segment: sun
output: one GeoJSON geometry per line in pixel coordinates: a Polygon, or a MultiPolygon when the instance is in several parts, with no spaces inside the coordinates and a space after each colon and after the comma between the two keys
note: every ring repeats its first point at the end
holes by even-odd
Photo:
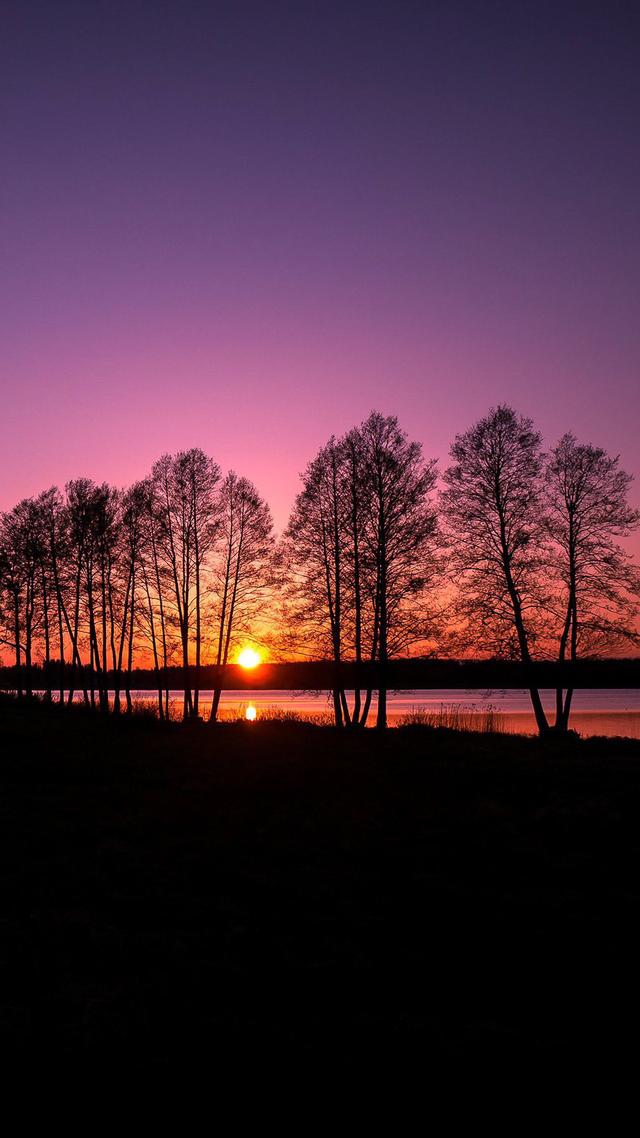
{"type": "Polygon", "coordinates": [[[257,666],[262,661],[259,653],[247,645],[240,653],[237,659],[237,663],[244,668],[251,669],[257,666]]]}
{"type": "Polygon", "coordinates": [[[245,719],[250,722],[255,721],[257,716],[257,711],[254,705],[250,704],[246,709],[245,715],[245,719]]]}

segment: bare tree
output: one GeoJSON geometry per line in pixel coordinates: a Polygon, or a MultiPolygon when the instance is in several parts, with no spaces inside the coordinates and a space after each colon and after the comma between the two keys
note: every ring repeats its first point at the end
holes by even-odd
{"type": "MultiPolygon", "coordinates": [[[[143,557],[149,494],[149,488],[147,482],[138,482],[122,494],[120,513],[120,564],[121,588],[125,592],[121,607],[122,619],[118,650],[117,679],[119,684],[122,671],[124,644],[127,648],[126,669],[124,682],[127,713],[132,713],[131,683],[134,655],[138,595],[143,579],[143,557]]],[[[114,709],[119,708],[119,690],[115,691],[114,709]]]]}
{"type": "Polygon", "coordinates": [[[169,662],[171,647],[168,615],[165,600],[167,569],[161,565],[162,525],[157,513],[152,481],[148,479],[146,499],[146,529],[144,545],[143,567],[149,615],[149,624],[156,667],[160,667],[160,657],[165,680],[164,690],[159,686],[159,698],[160,718],[169,718],[170,713],[169,700],[169,691],[166,679],[166,672],[169,662]]]}
{"type": "Polygon", "coordinates": [[[29,544],[35,564],[35,579],[33,583],[34,602],[36,606],[37,632],[38,641],[43,653],[43,677],[44,697],[49,703],[52,698],[52,677],[51,673],[52,655],[52,621],[55,599],[49,544],[48,521],[48,504],[52,492],[48,491],[28,501],[27,520],[29,530],[29,544]]]}
{"type": "Polygon", "coordinates": [[[373,582],[374,636],[380,668],[380,678],[376,727],[383,729],[387,726],[387,691],[385,671],[387,661],[393,655],[406,653],[415,642],[422,641],[429,635],[429,614],[421,603],[427,590],[435,585],[439,573],[436,513],[430,498],[436,479],[435,461],[423,462],[421,444],[410,441],[395,417],[373,412],[360,428],[363,445],[363,481],[369,506],[369,516],[365,531],[373,582]]]}
{"type": "Polygon", "coordinates": [[[167,647],[166,624],[164,617],[164,606],[157,554],[151,483],[147,480],[139,484],[139,491],[141,499],[141,512],[140,517],[141,529],[138,555],[139,569],[143,592],[143,603],[139,618],[139,627],[142,635],[151,646],[158,697],[158,715],[161,720],[168,716],[168,689],[162,683],[162,670],[167,668],[167,647]]]}
{"type": "MultiPolygon", "coordinates": [[[[309,464],[303,476],[303,489],[297,496],[284,538],[283,552],[289,604],[288,613],[290,622],[296,626],[307,651],[329,652],[337,667],[341,663],[344,639],[342,598],[344,583],[344,568],[342,558],[344,535],[341,528],[341,499],[339,491],[339,470],[343,454],[333,436],[309,464]]],[[[332,694],[336,727],[342,727],[349,717],[344,690],[335,684],[332,694]]]]}
{"type": "Polygon", "coordinates": [[[191,506],[193,545],[193,573],[195,600],[195,687],[193,695],[193,715],[198,718],[203,637],[203,603],[205,587],[204,576],[208,558],[213,548],[219,529],[219,501],[215,491],[220,479],[220,467],[199,449],[192,449],[185,455],[191,506]]]}
{"type": "Polygon", "coordinates": [[[108,653],[110,648],[113,663],[115,634],[114,625],[114,594],[120,549],[120,496],[116,490],[105,483],[94,488],[91,509],[89,538],[86,549],[87,565],[87,596],[94,665],[98,676],[100,709],[106,713],[109,708],[108,678],[109,662],[108,653]]]}
{"type": "MultiPolygon", "coordinates": [[[[70,596],[69,634],[71,642],[74,667],[82,671],[81,645],[82,623],[84,618],[89,628],[90,663],[93,663],[93,639],[91,629],[92,618],[87,609],[87,597],[92,577],[92,532],[95,485],[90,479],[82,478],[70,481],[66,487],[65,520],[70,596]]],[[[88,687],[83,673],[83,695],[85,704],[89,702],[88,687]]],[[[72,703],[75,689],[70,685],[67,702],[72,703]]]]}
{"type": "MultiPolygon", "coordinates": [[[[612,457],[600,448],[578,443],[574,435],[567,432],[549,455],[545,471],[548,523],[560,577],[563,603],[558,651],[558,662],[577,659],[579,655],[638,644],[638,575],[631,558],[620,545],[618,539],[627,537],[640,523],[640,514],[627,503],[632,477],[620,467],[619,456],[612,457]]],[[[573,691],[558,689],[556,693],[556,730],[568,730],[573,691]]]]}
{"type": "MultiPolygon", "coordinates": [[[[217,719],[225,668],[241,638],[256,638],[267,596],[277,605],[271,512],[252,484],[231,471],[221,484],[219,467],[199,449],[161,457],[148,479],[122,492],[83,478],[68,483],[64,498],[54,486],[0,516],[0,642],[13,652],[18,694],[32,694],[35,659],[43,658],[45,695],[51,699],[57,643],[60,701],[81,684],[85,702],[109,709],[109,676],[114,675],[116,713],[123,689],[129,712],[134,664],[152,655],[160,718],[169,716],[168,665],[181,658],[184,677],[183,717],[198,716],[202,663],[211,658],[219,667],[209,718],[217,719]]],[[[628,504],[631,478],[609,454],[565,434],[546,461],[532,421],[501,405],[455,439],[440,501],[450,544],[448,564],[460,588],[455,601],[465,648],[533,663],[534,653],[566,659],[639,645],[640,575],[620,543],[640,524],[640,514],[628,504]]],[[[340,668],[345,661],[378,664],[377,727],[386,727],[388,660],[432,649],[447,610],[435,592],[443,583],[442,543],[432,502],[436,470],[393,418],[374,412],[358,427],[324,445],[307,468],[279,551],[280,591],[288,623],[282,642],[299,655],[329,657],[336,666],[332,694],[335,723],[353,729],[367,724],[375,688],[359,681],[350,702],[340,668]]],[[[568,730],[573,690],[556,692],[555,730],[568,730]]],[[[539,732],[550,730],[537,688],[528,688],[539,732]]]]}
{"type": "MultiPolygon", "coordinates": [[[[456,438],[450,452],[453,462],[443,477],[446,485],[440,503],[450,534],[451,566],[461,586],[459,609],[464,619],[465,644],[481,650],[520,657],[524,664],[531,665],[538,618],[541,612],[539,570],[545,559],[541,479],[542,463],[541,438],[530,419],[517,415],[509,406],[501,405],[456,438]]],[[[530,687],[529,692],[539,732],[544,734],[549,727],[538,689],[530,687]]]]}
{"type": "MultiPolygon", "coordinates": [[[[347,619],[352,624],[350,637],[356,666],[360,666],[365,658],[374,660],[377,644],[377,631],[371,617],[372,608],[367,602],[371,595],[369,584],[372,575],[368,572],[366,530],[371,505],[371,489],[366,470],[365,449],[361,431],[353,429],[346,434],[341,445],[343,470],[341,475],[342,525],[346,540],[343,560],[346,567],[347,619]]],[[[363,705],[359,680],[355,690],[350,724],[355,727],[366,726],[372,695],[372,688],[366,692],[363,705]]]]}
{"type": "MultiPolygon", "coordinates": [[[[434,463],[423,462],[420,444],[410,442],[395,418],[373,412],[363,424],[338,442],[332,438],[308,467],[285,536],[285,561],[292,604],[290,611],[301,632],[317,649],[329,651],[337,667],[346,658],[378,660],[380,667],[377,726],[386,727],[386,663],[390,656],[406,650],[426,636],[424,597],[436,569],[436,515],[429,498],[436,478],[434,463]]],[[[367,720],[373,691],[355,691],[351,709],[342,686],[333,689],[335,725],[363,726],[367,720]]]]}
{"type": "Polygon", "coordinates": [[[58,674],[59,699],[62,706],[64,698],[65,622],[69,622],[64,600],[62,577],[65,560],[63,506],[61,495],[56,487],[52,487],[40,494],[36,500],[36,513],[39,538],[39,553],[44,620],[45,660],[47,695],[51,699],[51,683],[48,673],[51,660],[52,645],[56,634],[58,647],[58,674]]]}
{"type": "Polygon", "coordinates": [[[19,526],[12,512],[3,515],[0,521],[0,584],[2,599],[2,643],[13,650],[16,678],[16,692],[18,699],[22,698],[23,692],[21,668],[22,660],[22,626],[24,595],[24,578],[21,544],[18,532],[19,526]]]}
{"type": "Polygon", "coordinates": [[[4,590],[10,600],[12,638],[17,675],[18,695],[22,694],[20,671],[22,656],[24,657],[26,696],[32,696],[32,675],[34,651],[39,621],[42,617],[40,586],[41,582],[40,575],[43,557],[42,536],[37,505],[35,499],[24,499],[10,511],[2,516],[0,531],[0,572],[4,590]]]}
{"type": "MultiPolygon", "coordinates": [[[[218,501],[221,540],[218,562],[214,571],[214,587],[216,595],[216,609],[214,625],[217,629],[215,652],[215,661],[221,671],[226,667],[231,650],[239,636],[251,633],[265,595],[265,587],[269,582],[270,562],[273,550],[273,526],[269,507],[249,481],[230,471],[222,484],[218,501]]],[[[211,722],[216,722],[222,687],[217,686],[213,694],[210,716],[211,722]]]]}
{"type": "Polygon", "coordinates": [[[215,491],[220,475],[218,465],[200,450],[195,449],[173,456],[165,455],[153,466],[152,477],[154,515],[159,523],[158,551],[170,577],[181,641],[184,678],[183,716],[198,716],[202,636],[203,576],[206,559],[215,537],[218,524],[215,491]],[[194,617],[195,621],[195,664],[196,678],[195,691],[191,690],[189,677],[190,645],[194,617]]]}

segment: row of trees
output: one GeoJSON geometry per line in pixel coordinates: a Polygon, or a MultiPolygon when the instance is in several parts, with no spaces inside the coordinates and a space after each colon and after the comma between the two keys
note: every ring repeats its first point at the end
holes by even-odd
{"type": "MultiPolygon", "coordinates": [[[[572,434],[565,434],[548,455],[543,454],[541,437],[529,418],[520,417],[510,408],[502,405],[457,438],[451,450],[452,464],[445,473],[442,510],[450,547],[450,567],[460,587],[458,603],[462,634],[470,647],[517,658],[528,665],[536,654],[562,662],[582,656],[629,650],[638,645],[640,580],[636,566],[618,542],[637,527],[640,515],[627,504],[631,478],[603,449],[579,443],[572,434]]],[[[556,691],[555,730],[567,731],[573,692],[556,691]]],[[[550,726],[537,690],[531,689],[530,696],[539,731],[544,735],[550,726]]]]}
{"type": "MultiPolygon", "coordinates": [[[[423,462],[420,444],[409,441],[395,419],[375,412],[360,427],[352,429],[340,441],[332,437],[307,468],[284,538],[281,553],[285,574],[283,626],[294,649],[312,643],[338,664],[344,659],[379,661],[382,679],[378,690],[377,725],[385,727],[387,693],[383,681],[385,663],[391,656],[409,655],[416,646],[423,647],[435,633],[437,603],[434,589],[441,580],[437,516],[432,498],[437,476],[434,462],[423,462]]],[[[335,723],[355,727],[367,724],[373,691],[355,691],[351,708],[344,690],[333,690],[335,723]]]]}
{"type": "MultiPolygon", "coordinates": [[[[385,663],[389,657],[417,651],[493,655],[532,663],[535,657],[566,659],[631,649],[638,645],[639,572],[619,542],[637,527],[640,515],[627,504],[631,479],[617,459],[567,433],[547,456],[532,421],[501,405],[455,439],[437,502],[435,463],[423,459],[419,444],[409,441],[395,420],[376,413],[339,440],[331,438],[308,467],[284,539],[283,555],[287,568],[288,627],[294,643],[318,643],[333,659],[378,660],[381,675],[376,725],[386,726],[385,663]]],[[[540,733],[568,730],[573,691],[557,691],[554,723],[550,724],[537,689],[529,693],[540,733]]],[[[333,691],[335,723],[357,726],[367,722],[372,692],[355,692],[351,707],[344,691],[333,691]]]]}
{"type": "MultiPolygon", "coordinates": [[[[68,687],[67,664],[74,666],[70,675],[81,675],[85,702],[109,708],[108,672],[115,686],[112,709],[118,714],[122,697],[131,712],[131,680],[134,663],[151,658],[157,679],[159,716],[169,715],[169,693],[166,687],[166,666],[180,662],[184,669],[184,717],[200,715],[200,668],[205,655],[224,668],[238,639],[248,632],[255,620],[262,592],[269,586],[273,554],[273,528],[269,509],[250,482],[231,471],[223,480],[218,466],[199,449],[160,458],[148,478],[123,492],[82,478],[68,483],[64,495],[54,488],[20,503],[0,519],[0,568],[2,640],[12,651],[20,686],[20,664],[29,685],[36,644],[43,662],[47,698],[51,698],[52,661],[56,661],[60,700],[73,700],[74,690],[68,687]],[[195,665],[195,686],[188,678],[189,666],[195,665]]],[[[220,693],[215,691],[209,717],[216,718],[220,693]]]]}
{"type": "MultiPolygon", "coordinates": [[[[183,716],[200,716],[200,669],[205,662],[226,666],[241,639],[254,638],[265,623],[274,653],[378,663],[377,726],[387,726],[385,663],[392,657],[412,654],[493,655],[531,662],[536,658],[568,660],[637,646],[640,586],[638,571],[620,543],[638,525],[639,515],[628,503],[631,479],[616,458],[567,434],[548,455],[532,421],[501,405],[455,439],[438,494],[436,466],[391,418],[375,412],[341,438],[331,438],[307,467],[285,534],[276,545],[269,510],[251,483],[231,472],[224,479],[216,463],[198,449],[159,459],[148,478],[123,492],[82,478],[20,503],[0,519],[0,622],[2,641],[27,676],[37,653],[49,677],[56,665],[61,699],[65,698],[67,665],[83,676],[83,699],[109,707],[107,673],[115,677],[114,710],[131,709],[131,682],[134,663],[151,659],[157,678],[159,715],[169,715],[166,667],[179,661],[185,671],[183,716]]],[[[367,723],[374,692],[357,690],[350,696],[338,686],[332,693],[336,725],[358,729],[367,723]]],[[[557,691],[554,723],[550,724],[537,689],[529,693],[540,733],[569,728],[572,691],[557,691]]],[[[215,691],[208,714],[215,721],[221,692],[215,691]]]]}

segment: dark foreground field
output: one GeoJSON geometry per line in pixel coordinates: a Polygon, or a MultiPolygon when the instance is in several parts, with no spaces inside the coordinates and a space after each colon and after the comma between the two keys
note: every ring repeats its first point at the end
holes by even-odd
{"type": "Polygon", "coordinates": [[[80,712],[28,708],[1,703],[2,1039],[12,1062],[64,1066],[204,1066],[217,1071],[324,1063],[343,1068],[434,1070],[434,1063],[507,1065],[623,1062],[635,1065],[640,1018],[640,748],[637,742],[596,740],[543,746],[532,740],[447,734],[419,728],[353,738],[323,728],[270,724],[181,728],[143,722],[103,723],[80,712]]]}

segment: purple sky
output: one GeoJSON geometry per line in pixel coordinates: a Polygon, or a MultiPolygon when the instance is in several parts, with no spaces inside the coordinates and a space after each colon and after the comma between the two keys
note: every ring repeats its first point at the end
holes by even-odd
{"type": "Polygon", "coordinates": [[[550,443],[567,429],[620,454],[639,480],[640,376],[640,20],[629,3],[329,3],[58,3],[18,0],[3,5],[0,21],[0,373],[3,427],[0,454],[0,507],[79,474],[123,484],[143,476],[159,454],[197,444],[255,481],[283,526],[303,468],[320,444],[377,408],[395,414],[429,454],[445,458],[450,440],[495,402],[508,401],[535,418],[550,443]]]}

